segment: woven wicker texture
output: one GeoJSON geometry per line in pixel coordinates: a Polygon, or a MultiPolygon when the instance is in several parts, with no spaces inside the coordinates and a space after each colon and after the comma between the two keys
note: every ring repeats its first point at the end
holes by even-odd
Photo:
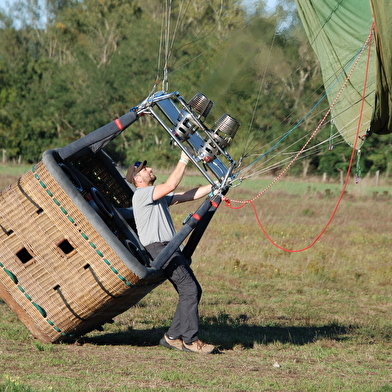
{"type": "MultiPolygon", "coordinates": [[[[161,282],[143,282],[131,271],[108,245],[105,240],[92,226],[63,189],[57,183],[49,173],[41,161],[16,182],[4,190],[0,195],[0,294],[30,330],[34,336],[45,342],[55,342],[83,334],[98,327],[135,304],[161,282]]],[[[103,190],[114,200],[120,200],[122,193],[118,185],[113,185],[114,192],[110,189],[111,183],[116,184],[108,178],[103,179],[104,170],[100,170],[99,181],[103,190]]],[[[117,205],[126,206],[129,201],[125,196],[117,205]]]]}

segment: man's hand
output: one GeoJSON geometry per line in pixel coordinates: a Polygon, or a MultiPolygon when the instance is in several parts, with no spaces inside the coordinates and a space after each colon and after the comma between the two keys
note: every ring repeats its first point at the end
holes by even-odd
{"type": "Polygon", "coordinates": [[[188,164],[189,160],[189,159],[185,152],[183,151],[182,150],[180,159],[179,161],[186,165],[188,164]]]}

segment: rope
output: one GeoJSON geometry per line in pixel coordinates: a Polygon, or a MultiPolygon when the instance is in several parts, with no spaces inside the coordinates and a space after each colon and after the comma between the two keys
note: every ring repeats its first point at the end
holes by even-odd
{"type": "MultiPolygon", "coordinates": [[[[327,96],[330,91],[326,91],[325,93],[304,118],[303,118],[290,130],[275,144],[265,152],[259,156],[256,160],[252,162],[240,171],[235,174],[236,178],[241,173],[245,171],[250,167],[255,165],[259,161],[273,150],[282,142],[296,129],[301,125],[310,114],[314,111],[327,96]]],[[[313,41],[309,42],[311,46],[322,31],[324,27],[332,18],[344,0],[340,0],[339,2],[331,12],[326,18],[324,22],[320,27],[320,29],[317,34],[315,34],[313,41]]],[[[335,81],[330,88],[331,89],[336,85],[349,68],[358,54],[345,66],[345,68],[341,74],[335,81]]],[[[239,159],[241,160],[249,155],[257,147],[257,143],[253,148],[248,151],[246,146],[243,151],[242,157],[239,159]]],[[[248,134],[250,131],[253,120],[253,118],[249,127],[248,134]]],[[[276,34],[280,26],[277,26],[275,33],[276,34]]],[[[290,117],[289,114],[286,119],[290,117]]],[[[249,133],[248,135],[247,140],[249,137],[249,133]]],[[[274,42],[275,35],[273,40],[274,42]]]]}
{"type": "Polygon", "coordinates": [[[168,91],[168,64],[170,52],[169,50],[170,42],[170,18],[171,14],[172,0],[166,0],[166,7],[165,11],[166,19],[165,42],[165,62],[163,72],[163,76],[162,87],[164,91],[168,91]]]}
{"type": "Polygon", "coordinates": [[[278,24],[273,35],[272,41],[268,55],[262,78],[260,82],[256,100],[253,110],[251,120],[249,124],[248,129],[245,147],[244,150],[245,152],[247,149],[247,145],[250,144],[249,141],[250,133],[254,123],[256,116],[256,114],[261,96],[262,89],[264,85],[265,80],[273,49],[275,41],[277,34],[278,24]]]}
{"type": "MultiPolygon", "coordinates": [[[[252,202],[261,196],[275,184],[288,170],[295,162],[309,144],[311,140],[315,137],[331,112],[334,106],[339,99],[341,95],[348,83],[366,47],[368,47],[368,53],[370,50],[370,46],[372,34],[373,30],[372,29],[365,43],[355,61],[347,77],[337,95],[320,122],[307,141],[291,161],[286,167],[267,187],[251,200],[252,202]]],[[[248,203],[249,201],[245,201],[224,199],[231,202],[242,203],[248,203]]],[[[362,119],[363,102],[365,98],[365,95],[363,95],[361,100],[362,104],[360,120],[362,119]]],[[[368,64],[367,65],[365,77],[367,82],[368,64]]],[[[356,141],[355,144],[356,147],[356,141]]]]}
{"type": "Polygon", "coordinates": [[[352,73],[358,62],[359,58],[362,54],[366,45],[363,48],[341,89],[318,126],[309,139],[295,157],[279,175],[260,193],[255,198],[245,201],[231,200],[223,196],[221,200],[225,201],[227,207],[234,209],[239,209],[243,207],[247,204],[251,205],[257,221],[262,230],[271,243],[280,249],[289,252],[299,252],[304,251],[312,247],[321,237],[331,223],[340,205],[347,187],[354,158],[362,120],[363,113],[366,94],[366,89],[368,77],[371,52],[372,37],[374,30],[374,24],[372,24],[370,32],[366,42],[368,48],[368,52],[365,75],[361,102],[361,106],[357,126],[356,135],[344,184],[341,193],[330,217],[327,223],[312,243],[304,248],[296,250],[289,250],[277,244],[268,234],[262,224],[258,216],[255,206],[253,202],[275,184],[295,161],[318,131],[331,111],[347,84],[350,78],[352,73]],[[231,206],[231,202],[241,203],[242,205],[238,207],[231,206]]]}
{"type": "MultiPolygon", "coordinates": [[[[162,20],[162,26],[164,26],[161,33],[164,37],[165,45],[165,63],[163,69],[163,76],[162,87],[164,91],[168,91],[168,76],[177,71],[204,54],[206,51],[193,58],[178,68],[169,72],[169,64],[178,31],[180,30],[181,24],[185,19],[188,9],[193,2],[190,0],[181,0],[179,4],[179,8],[176,22],[173,33],[170,32],[171,25],[170,21],[172,13],[172,0],[166,0],[162,20]],[[171,33],[172,35],[170,40],[171,33]]],[[[198,41],[197,37],[189,43],[180,47],[179,50],[198,41]]],[[[213,26],[209,32],[205,35],[207,36],[214,30],[216,26],[213,26]]],[[[205,26],[203,25],[197,36],[204,30],[205,26]]],[[[221,3],[219,10],[220,15],[223,7],[221,3]]],[[[209,22],[205,24],[209,27],[209,22]]]]}
{"type": "MultiPolygon", "coordinates": [[[[362,48],[358,52],[356,56],[350,61],[335,81],[325,93],[316,103],[302,119],[285,134],[271,147],[256,159],[236,173],[234,177],[237,177],[248,169],[253,166],[272,151],[281,143],[303,123],[315,110],[328,95],[328,94],[338,82],[342,79],[343,75],[348,74],[347,71],[351,65],[351,70],[347,79],[350,79],[351,74],[354,70],[358,62],[358,61],[367,45],[369,41],[366,41],[362,48]]],[[[247,156],[245,149],[241,159],[247,156]]],[[[330,108],[331,110],[335,103],[336,99],[330,108]]],[[[338,95],[340,95],[342,91],[340,91],[338,95]]],[[[250,152],[256,148],[254,147],[250,152]]],[[[356,101],[353,105],[357,103],[356,101]]],[[[312,139],[315,135],[311,137],[312,139]]],[[[285,117],[288,118],[289,116],[285,117]]]]}

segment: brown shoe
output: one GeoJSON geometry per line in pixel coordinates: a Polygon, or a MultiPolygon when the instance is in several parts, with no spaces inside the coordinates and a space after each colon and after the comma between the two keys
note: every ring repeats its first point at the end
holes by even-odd
{"type": "Polygon", "coordinates": [[[171,339],[165,334],[164,334],[159,343],[161,345],[170,349],[173,349],[182,351],[183,343],[184,342],[180,339],[171,339]]]}
{"type": "Polygon", "coordinates": [[[205,343],[200,340],[196,340],[190,344],[183,343],[183,350],[197,353],[206,354],[210,354],[214,352],[216,348],[212,345],[210,345],[205,343]]]}

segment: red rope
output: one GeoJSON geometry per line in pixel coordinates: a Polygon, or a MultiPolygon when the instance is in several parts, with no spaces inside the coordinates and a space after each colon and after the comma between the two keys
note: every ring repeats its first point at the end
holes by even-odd
{"type": "Polygon", "coordinates": [[[342,191],[327,223],[311,244],[302,249],[294,250],[287,249],[277,244],[268,234],[263,226],[257,213],[256,208],[253,202],[270,188],[278,181],[299,156],[319,130],[346,86],[356,65],[366,46],[364,46],[346,80],[338,94],[325,115],[316,129],[299,152],[287,166],[275,179],[275,180],[253,199],[245,201],[230,200],[225,197],[221,198],[226,202],[226,206],[235,209],[239,209],[248,204],[251,205],[255,216],[258,223],[263,232],[273,245],[274,245],[280,249],[289,252],[299,252],[304,251],[310,248],[319,240],[333,220],[339,207],[348,184],[355,154],[362,119],[366,93],[366,87],[368,78],[371,50],[372,37],[374,29],[374,24],[372,24],[370,32],[366,42],[368,46],[368,53],[364,83],[362,96],[361,99],[361,107],[358,122],[356,134],[348,168],[342,191]],[[238,207],[231,206],[231,202],[241,203],[242,205],[238,207]]]}

